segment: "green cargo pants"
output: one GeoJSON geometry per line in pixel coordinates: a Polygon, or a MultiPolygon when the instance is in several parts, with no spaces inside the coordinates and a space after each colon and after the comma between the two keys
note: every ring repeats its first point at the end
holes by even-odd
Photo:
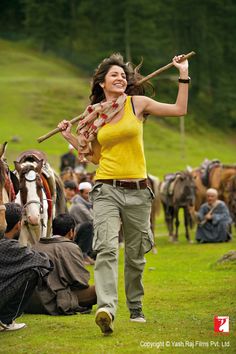
{"type": "Polygon", "coordinates": [[[125,249],[125,268],[124,272],[125,278],[125,289],[128,309],[138,308],[142,307],[142,298],[144,291],[142,283],[142,275],[145,264],[144,254],[152,248],[153,244],[153,236],[150,227],[150,213],[153,194],[150,188],[135,190],[125,189],[121,187],[115,187],[101,182],[97,182],[90,193],[91,201],[93,202],[94,218],[94,229],[93,250],[97,252],[97,256],[95,266],[95,283],[97,298],[98,308],[106,307],[115,318],[118,297],[117,292],[118,270],[118,238],[121,222],[124,235],[125,249]]]}

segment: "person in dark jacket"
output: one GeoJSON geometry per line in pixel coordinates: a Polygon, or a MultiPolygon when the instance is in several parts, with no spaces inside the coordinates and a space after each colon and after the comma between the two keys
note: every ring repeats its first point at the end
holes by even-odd
{"type": "Polygon", "coordinates": [[[97,303],[95,287],[88,284],[90,276],[89,271],[84,266],[83,257],[82,252],[78,245],[73,242],[74,235],[75,221],[70,215],[66,214],[61,214],[54,218],[52,226],[53,234],[53,238],[41,238],[39,242],[33,246],[34,249],[46,253],[54,265],[54,269],[47,278],[47,284],[42,288],[36,289],[26,310],[29,313],[35,313],[55,315],[72,315],[78,312],[83,313],[87,313],[91,312],[92,306],[97,303]]]}
{"type": "Polygon", "coordinates": [[[60,169],[61,173],[65,168],[71,167],[74,170],[77,164],[77,159],[74,153],[73,154],[74,148],[70,143],[68,147],[69,151],[61,156],[60,161],[60,169]]]}
{"type": "Polygon", "coordinates": [[[211,188],[206,191],[207,197],[207,203],[202,204],[198,212],[195,212],[195,216],[197,219],[198,225],[196,233],[196,241],[200,243],[209,243],[226,242],[230,240],[231,236],[229,232],[230,227],[230,223],[232,222],[228,208],[224,202],[218,199],[218,194],[217,189],[211,188]]]}
{"type": "Polygon", "coordinates": [[[19,244],[18,240],[21,228],[22,212],[22,207],[16,203],[6,203],[6,218],[7,228],[3,237],[0,241],[0,331],[12,331],[21,329],[25,327],[26,323],[16,323],[15,319],[23,313],[32,294],[39,280],[44,278],[52,268],[52,266],[47,255],[33,250],[28,247],[23,247],[19,244]]]}

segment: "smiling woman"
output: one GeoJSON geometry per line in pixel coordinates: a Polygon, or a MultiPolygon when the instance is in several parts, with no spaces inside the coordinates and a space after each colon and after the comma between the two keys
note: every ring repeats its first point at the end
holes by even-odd
{"type": "Polygon", "coordinates": [[[135,322],[146,322],[142,309],[142,297],[144,293],[142,282],[142,278],[145,262],[144,255],[153,247],[153,237],[150,227],[150,214],[152,202],[154,195],[148,184],[143,142],[143,123],[145,115],[150,114],[157,116],[181,116],[187,113],[188,89],[188,61],[180,56],[173,57],[173,64],[179,71],[179,89],[175,104],[164,104],[144,96],[144,88],[136,84],[139,78],[137,70],[133,69],[130,63],[125,63],[121,54],[114,54],[103,60],[96,70],[93,78],[90,99],[91,103],[82,116],[77,129],[78,136],[74,136],[71,132],[71,122],[64,120],[58,126],[64,138],[78,150],[81,161],[85,158],[99,164],[95,178],[96,182],[90,194],[93,202],[94,218],[94,231],[93,248],[97,254],[95,270],[95,280],[98,306],[95,321],[105,335],[112,333],[117,304],[117,284],[118,238],[121,227],[124,235],[125,247],[125,287],[127,303],[130,313],[130,321],[135,322]],[[96,154],[95,146],[100,148],[100,152],[96,154]]]}

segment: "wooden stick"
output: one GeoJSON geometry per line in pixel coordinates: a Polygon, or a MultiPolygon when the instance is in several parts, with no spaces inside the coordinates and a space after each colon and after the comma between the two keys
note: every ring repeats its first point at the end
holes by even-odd
{"type": "MultiPolygon", "coordinates": [[[[173,64],[172,62],[164,66],[150,74],[145,77],[138,82],[137,85],[139,85],[148,80],[156,76],[162,72],[168,69],[173,66],[173,64]]],[[[56,128],[54,129],[48,133],[38,138],[37,141],[40,143],[54,135],[61,131],[60,130],[59,128],[56,128]]],[[[180,62],[186,59],[188,59],[192,57],[192,56],[196,54],[194,51],[191,52],[185,55],[181,58],[180,62]]],[[[80,118],[80,115],[70,120],[70,122],[72,125],[78,122],[80,118]]]]}
{"type": "MultiPolygon", "coordinates": [[[[38,138],[37,141],[40,143],[54,135],[60,132],[61,130],[58,128],[56,128],[54,129],[48,133],[38,138]]],[[[77,116],[70,120],[70,122],[72,125],[79,121],[81,115],[80,115],[78,116],[77,116]]]]}
{"type": "MultiPolygon", "coordinates": [[[[148,80],[156,76],[162,72],[172,67],[173,65],[174,67],[173,62],[170,63],[162,67],[150,74],[145,77],[138,82],[137,85],[139,85],[148,80]]],[[[179,62],[183,61],[190,58],[194,55],[197,54],[193,51],[185,55],[181,58],[179,62]]]]}

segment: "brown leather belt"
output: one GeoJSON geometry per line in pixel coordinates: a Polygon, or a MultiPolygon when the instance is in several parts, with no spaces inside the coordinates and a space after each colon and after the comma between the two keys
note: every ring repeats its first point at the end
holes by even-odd
{"type": "Polygon", "coordinates": [[[126,189],[135,189],[137,190],[142,189],[146,189],[148,184],[147,183],[147,179],[145,179],[138,181],[125,181],[109,179],[102,179],[100,180],[96,180],[96,182],[100,182],[111,185],[115,187],[122,187],[126,189]]]}

